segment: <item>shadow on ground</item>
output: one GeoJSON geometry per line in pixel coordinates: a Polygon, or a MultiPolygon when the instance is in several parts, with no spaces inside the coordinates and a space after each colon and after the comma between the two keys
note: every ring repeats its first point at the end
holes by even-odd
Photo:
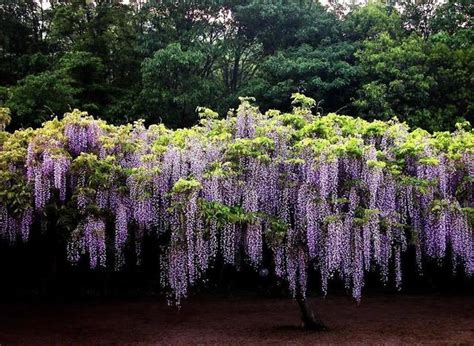
{"type": "Polygon", "coordinates": [[[77,303],[16,303],[0,305],[0,344],[20,343],[37,344],[66,343],[164,343],[168,344],[185,343],[258,343],[262,344],[287,343],[416,343],[420,342],[435,343],[474,343],[474,296],[412,295],[368,295],[358,304],[345,296],[330,296],[324,299],[312,299],[311,302],[331,330],[322,333],[301,331],[298,327],[299,313],[296,303],[290,299],[246,297],[219,298],[204,296],[198,296],[185,301],[180,309],[168,306],[162,301],[149,299],[129,302],[116,301],[77,303]]]}

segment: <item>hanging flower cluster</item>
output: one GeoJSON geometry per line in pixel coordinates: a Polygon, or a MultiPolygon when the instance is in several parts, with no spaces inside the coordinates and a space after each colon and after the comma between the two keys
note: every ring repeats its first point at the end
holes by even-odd
{"type": "Polygon", "coordinates": [[[86,255],[91,268],[110,266],[120,270],[125,261],[125,249],[129,246],[140,260],[144,234],[153,233],[162,244],[160,248],[161,282],[170,294],[170,300],[179,303],[216,260],[238,266],[244,261],[257,270],[261,269],[264,256],[271,252],[276,276],[286,281],[292,294],[305,294],[309,271],[314,269],[320,272],[322,291],[326,293],[329,280],[335,276],[341,278],[356,299],[360,299],[367,270],[379,270],[383,282],[393,277],[397,287],[401,286],[401,255],[410,245],[415,247],[419,268],[428,259],[442,260],[450,253],[453,270],[462,269],[470,276],[474,271],[473,198],[474,170],[474,133],[463,123],[456,132],[429,133],[419,129],[412,131],[398,121],[372,122],[340,115],[313,116],[306,104],[297,104],[300,98],[296,97],[293,113],[269,112],[262,114],[244,98],[237,112],[225,119],[217,119],[214,112],[204,110],[200,124],[192,128],[172,131],[156,124],[146,128],[141,122],[116,128],[75,110],[62,119],[50,121],[38,130],[24,130],[3,136],[0,145],[0,236],[10,241],[26,240],[35,221],[49,217],[48,206],[60,207],[74,215],[65,229],[74,229],[69,235],[68,256],[73,263],[86,255]]]}

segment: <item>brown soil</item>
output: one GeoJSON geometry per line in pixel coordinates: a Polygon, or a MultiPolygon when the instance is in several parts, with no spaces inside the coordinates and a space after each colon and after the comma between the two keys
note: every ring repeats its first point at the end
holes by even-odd
{"type": "Polygon", "coordinates": [[[245,297],[231,298],[195,297],[184,302],[181,310],[167,306],[165,302],[150,300],[135,302],[70,303],[60,304],[0,304],[0,344],[24,343],[31,344],[92,344],[102,343],[183,344],[269,344],[366,343],[457,343],[474,344],[474,297],[381,295],[364,297],[362,302],[358,305],[348,298],[331,296],[324,299],[314,299],[310,301],[331,330],[324,332],[306,332],[298,328],[299,312],[296,303],[289,299],[277,299],[245,297]]]}

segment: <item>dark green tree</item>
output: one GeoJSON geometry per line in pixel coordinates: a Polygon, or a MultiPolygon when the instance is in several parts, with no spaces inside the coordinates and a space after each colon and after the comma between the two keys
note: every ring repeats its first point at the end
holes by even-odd
{"type": "Polygon", "coordinates": [[[140,99],[142,104],[147,107],[143,111],[147,118],[156,122],[161,120],[172,127],[191,125],[195,118],[195,112],[197,105],[210,106],[214,100],[218,99],[219,88],[217,82],[206,68],[206,55],[200,50],[191,48],[185,49],[179,43],[175,43],[156,51],[152,58],[145,59],[142,65],[143,88],[140,99]]]}
{"type": "Polygon", "coordinates": [[[314,47],[306,45],[280,52],[267,58],[260,66],[258,75],[243,89],[242,93],[255,96],[265,109],[274,108],[289,109],[290,103],[289,95],[294,92],[301,91],[317,100],[321,109],[325,113],[344,109],[346,112],[350,111],[351,103],[351,91],[357,82],[358,70],[353,61],[354,46],[348,43],[343,42],[326,46],[314,47]]]}
{"type": "Polygon", "coordinates": [[[370,39],[374,39],[384,32],[388,33],[393,37],[397,37],[403,35],[402,21],[398,12],[394,9],[388,6],[377,3],[370,3],[364,6],[354,8],[354,10],[350,12],[342,23],[344,38],[347,40],[354,42],[370,39]]]}
{"type": "Polygon", "coordinates": [[[383,34],[378,39],[366,41],[362,49],[356,53],[363,75],[363,83],[358,92],[358,97],[355,103],[360,115],[372,119],[387,119],[396,116],[412,125],[433,130],[452,128],[457,120],[462,117],[468,118],[472,110],[473,98],[471,90],[473,86],[472,76],[474,72],[474,49],[472,45],[468,48],[454,50],[445,43],[435,39],[426,40],[417,35],[412,35],[400,42],[391,38],[388,34],[383,34]]]}
{"type": "Polygon", "coordinates": [[[262,108],[290,109],[290,93],[301,91],[316,99],[321,112],[338,111],[357,116],[385,119],[396,115],[415,125],[433,129],[449,128],[458,117],[468,118],[472,110],[472,43],[474,39],[472,0],[450,0],[443,4],[430,0],[399,0],[386,3],[374,2],[359,6],[331,1],[326,7],[314,0],[220,0],[216,1],[134,0],[129,2],[93,0],[52,0],[47,6],[38,0],[0,0],[0,105],[10,104],[13,118],[11,127],[37,125],[52,114],[60,114],[71,107],[78,107],[115,123],[122,123],[144,118],[154,121],[160,119],[170,126],[186,126],[197,122],[196,106],[209,106],[224,116],[228,108],[236,107],[239,96],[256,96],[262,108]]]}
{"type": "Polygon", "coordinates": [[[42,7],[40,7],[41,2],[37,2],[33,0],[0,0],[0,85],[12,85],[18,80],[24,77],[30,73],[35,73],[39,70],[43,70],[47,64],[42,58],[41,53],[44,53],[43,35],[45,30],[44,26],[45,20],[42,7]]]}
{"type": "Polygon", "coordinates": [[[54,115],[61,115],[65,112],[76,107],[80,107],[93,113],[97,113],[104,104],[106,98],[102,83],[104,79],[104,67],[100,59],[86,52],[67,53],[55,66],[52,70],[28,76],[22,80],[15,86],[10,89],[6,104],[14,113],[12,125],[18,127],[37,126],[54,115]]]}

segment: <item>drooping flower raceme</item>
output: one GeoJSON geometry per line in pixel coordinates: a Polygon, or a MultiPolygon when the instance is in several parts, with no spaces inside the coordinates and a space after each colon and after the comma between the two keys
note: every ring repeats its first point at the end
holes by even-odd
{"type": "Polygon", "coordinates": [[[193,128],[172,131],[156,125],[146,128],[142,122],[115,127],[76,111],[59,120],[48,122],[40,129],[10,134],[0,148],[0,225],[0,236],[10,241],[27,240],[35,221],[50,217],[48,207],[60,207],[67,220],[56,223],[68,236],[68,258],[75,263],[85,255],[91,268],[101,268],[113,262],[118,270],[124,265],[126,248],[134,249],[139,260],[144,239],[156,239],[160,244],[161,284],[168,290],[170,300],[179,303],[217,260],[238,268],[246,263],[258,271],[267,263],[265,256],[271,253],[276,276],[286,281],[292,294],[304,294],[313,269],[320,271],[322,292],[326,292],[330,278],[339,277],[357,300],[361,297],[367,270],[378,269],[382,280],[387,283],[391,272],[398,288],[402,285],[402,254],[412,243],[415,248],[417,266],[421,269],[425,261],[442,259],[450,253],[453,270],[462,270],[469,275],[474,273],[473,198],[473,151],[474,133],[468,130],[430,134],[422,130],[411,131],[403,124],[396,122],[371,122],[339,115],[314,116],[298,107],[290,114],[275,112],[261,113],[245,99],[234,115],[224,119],[208,119],[193,128]]]}

